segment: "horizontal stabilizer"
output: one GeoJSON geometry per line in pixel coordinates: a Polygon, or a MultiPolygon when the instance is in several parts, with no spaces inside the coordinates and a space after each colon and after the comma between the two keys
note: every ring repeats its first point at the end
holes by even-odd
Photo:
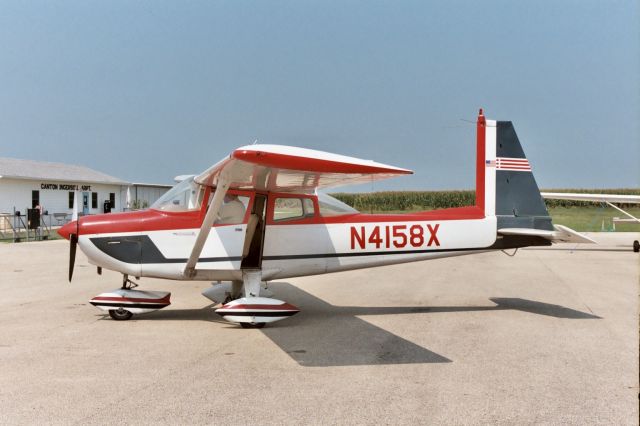
{"type": "Polygon", "coordinates": [[[507,228],[499,229],[498,233],[502,235],[536,236],[544,238],[556,243],[562,242],[569,243],[584,243],[595,244],[596,242],[592,239],[565,226],[561,225],[554,225],[554,231],[526,228],[507,228]]]}
{"type": "Polygon", "coordinates": [[[596,241],[590,238],[585,235],[563,225],[554,225],[556,237],[557,241],[563,242],[574,243],[579,243],[596,244],[596,241]]]}

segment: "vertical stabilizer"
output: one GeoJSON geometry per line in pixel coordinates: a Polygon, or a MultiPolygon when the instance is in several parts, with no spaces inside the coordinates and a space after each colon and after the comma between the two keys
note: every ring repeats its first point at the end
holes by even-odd
{"type": "Polygon", "coordinates": [[[545,230],[554,230],[553,225],[533,174],[531,166],[521,145],[512,122],[486,120],[481,109],[477,124],[477,146],[478,144],[476,205],[484,209],[486,216],[496,216],[498,228],[527,228],[545,230]]]}

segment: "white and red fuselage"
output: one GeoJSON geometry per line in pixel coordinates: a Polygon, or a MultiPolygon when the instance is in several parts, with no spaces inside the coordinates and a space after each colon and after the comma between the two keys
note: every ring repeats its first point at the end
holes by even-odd
{"type": "MultiPolygon", "coordinates": [[[[269,280],[325,273],[465,254],[492,247],[497,237],[496,219],[491,207],[495,202],[495,134],[481,116],[478,125],[477,197],[475,206],[431,211],[409,214],[383,215],[348,212],[324,217],[316,194],[232,189],[228,193],[246,197],[248,204],[243,221],[234,224],[213,225],[198,260],[195,277],[185,277],[185,267],[201,226],[212,191],[208,186],[199,210],[174,212],[150,209],[143,211],[82,217],[77,225],[79,246],[92,264],[133,276],[175,279],[242,280],[241,266],[248,223],[257,194],[267,198],[260,266],[263,280],[269,280]],[[300,199],[313,205],[312,214],[283,221],[275,220],[275,200],[284,198],[300,199]]],[[[71,223],[60,231],[66,237],[76,225],[71,223]]]]}
{"type": "MultiPolygon", "coordinates": [[[[317,217],[277,224],[268,219],[265,229],[261,268],[263,280],[269,280],[332,272],[464,254],[491,246],[496,240],[496,217],[486,217],[473,207],[447,210],[445,214],[384,215],[354,214],[329,218],[317,217]]],[[[161,212],[149,209],[145,211],[85,217],[80,219],[78,244],[92,264],[133,276],[165,278],[177,280],[186,279],[183,272],[198,233],[202,214],[161,212]],[[121,252],[110,251],[109,246],[130,246],[134,256],[126,257],[121,252]],[[143,252],[138,257],[136,251],[153,250],[154,246],[161,256],[146,257],[143,252]]],[[[197,265],[198,274],[193,279],[219,280],[241,279],[241,256],[247,227],[246,222],[241,224],[213,226],[197,265]]],[[[314,194],[305,197],[317,202],[314,194]]],[[[267,218],[272,210],[267,208],[267,218]]]]}
{"type": "MultiPolygon", "coordinates": [[[[185,269],[208,209],[208,201],[216,190],[212,180],[202,185],[203,194],[199,208],[185,211],[168,211],[152,209],[141,211],[80,217],[79,222],[66,225],[60,232],[66,238],[77,229],[79,246],[92,264],[135,277],[152,277],[179,280],[242,280],[243,260],[246,255],[247,228],[255,211],[253,207],[258,197],[266,201],[266,207],[259,213],[261,225],[256,232],[262,232],[260,259],[250,267],[259,267],[263,281],[468,254],[497,248],[498,228],[495,211],[496,199],[496,170],[506,170],[517,173],[532,173],[526,158],[496,158],[496,122],[486,121],[481,114],[478,121],[475,206],[437,210],[407,214],[365,214],[353,211],[325,215],[316,190],[323,179],[336,179],[343,167],[333,158],[309,158],[293,155],[284,147],[261,151],[257,148],[246,147],[231,155],[233,160],[281,171],[279,184],[257,186],[255,181],[260,172],[252,171],[253,185],[230,187],[228,194],[240,196],[248,201],[243,219],[231,224],[214,224],[199,255],[194,274],[186,274],[185,269]],[[284,198],[298,199],[309,208],[303,217],[278,220],[276,200],[284,198]],[[280,182],[296,181],[298,170],[306,181],[315,174],[317,183],[295,192],[280,182]]],[[[364,176],[371,171],[371,166],[350,163],[343,169],[350,177],[360,169],[364,176]]]]}

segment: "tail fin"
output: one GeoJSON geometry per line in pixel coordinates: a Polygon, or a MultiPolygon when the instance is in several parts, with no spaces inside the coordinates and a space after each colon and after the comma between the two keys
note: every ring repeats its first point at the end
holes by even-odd
{"type": "Polygon", "coordinates": [[[500,121],[486,120],[481,109],[477,123],[478,143],[476,206],[484,208],[485,216],[497,216],[497,229],[510,228],[524,228],[553,231],[552,221],[533,175],[531,166],[525,155],[513,125],[511,121],[500,121]]]}

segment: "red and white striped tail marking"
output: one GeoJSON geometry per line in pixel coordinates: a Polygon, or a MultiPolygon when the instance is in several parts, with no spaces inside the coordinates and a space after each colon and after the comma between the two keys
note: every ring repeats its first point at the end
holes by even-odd
{"type": "Polygon", "coordinates": [[[525,171],[529,172],[532,171],[529,161],[525,158],[515,158],[497,157],[495,163],[496,170],[521,171],[525,171]]]}

